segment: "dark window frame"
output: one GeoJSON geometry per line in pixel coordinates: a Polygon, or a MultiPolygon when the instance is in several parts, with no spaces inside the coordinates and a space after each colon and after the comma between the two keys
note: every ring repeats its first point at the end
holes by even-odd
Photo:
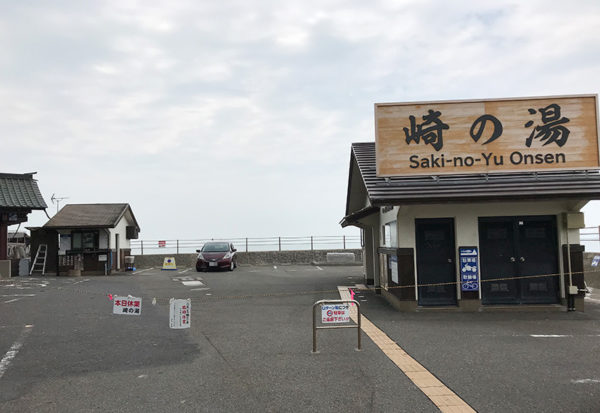
{"type": "Polygon", "coordinates": [[[91,251],[99,249],[99,230],[79,230],[71,232],[71,250],[76,251],[91,251]],[[84,247],[84,234],[93,236],[93,247],[84,247]],[[74,242],[75,240],[75,234],[80,234],[81,245],[76,246],[74,242]]]}

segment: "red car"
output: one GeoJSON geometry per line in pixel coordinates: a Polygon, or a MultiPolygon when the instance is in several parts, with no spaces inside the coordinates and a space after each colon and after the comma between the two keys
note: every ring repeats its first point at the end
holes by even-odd
{"type": "Polygon", "coordinates": [[[221,268],[233,271],[237,266],[236,250],[230,242],[206,242],[201,250],[195,250],[199,253],[197,258],[196,269],[199,273],[201,271],[206,271],[210,269],[216,269],[221,268]]]}

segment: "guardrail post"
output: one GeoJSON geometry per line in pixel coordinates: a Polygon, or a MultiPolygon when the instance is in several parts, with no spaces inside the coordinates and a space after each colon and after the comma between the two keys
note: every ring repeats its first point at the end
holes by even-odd
{"type": "Polygon", "coordinates": [[[344,234],[343,239],[343,248],[345,251],[346,247],[346,237],[344,234]]]}
{"type": "Polygon", "coordinates": [[[314,249],[313,244],[314,246],[313,241],[313,236],[310,237],[311,241],[311,251],[315,250],[314,249]]]}
{"type": "Polygon", "coordinates": [[[281,237],[278,237],[279,250],[281,253],[281,237]]]}
{"type": "Polygon", "coordinates": [[[245,249],[247,253],[248,251],[248,238],[245,238],[245,249]]]}
{"type": "Polygon", "coordinates": [[[145,254],[144,253],[143,246],[143,240],[140,240],[141,246],[141,255],[145,254]]]}
{"type": "Polygon", "coordinates": [[[177,254],[179,254],[179,240],[176,240],[177,248],[177,254]]]}

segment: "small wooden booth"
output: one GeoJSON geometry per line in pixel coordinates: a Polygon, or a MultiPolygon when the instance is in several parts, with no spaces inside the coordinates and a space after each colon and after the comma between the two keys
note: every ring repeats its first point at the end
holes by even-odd
{"type": "Polygon", "coordinates": [[[125,269],[125,257],[131,254],[130,240],[138,238],[140,228],[129,204],[67,204],[41,228],[31,228],[31,247],[32,255],[45,245],[47,250],[46,271],[63,275],[72,274],[97,275],[110,274],[114,271],[121,271],[125,269]]]}

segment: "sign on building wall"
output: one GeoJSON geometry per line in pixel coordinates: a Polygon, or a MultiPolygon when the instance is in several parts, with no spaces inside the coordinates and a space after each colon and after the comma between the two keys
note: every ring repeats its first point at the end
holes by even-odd
{"type": "Polygon", "coordinates": [[[400,103],[375,104],[376,148],[377,176],[389,176],[453,174],[584,169],[596,169],[600,167],[598,142],[597,95],[448,102],[400,103]]]}
{"type": "Polygon", "coordinates": [[[460,270],[461,282],[461,291],[479,291],[478,272],[478,249],[475,247],[460,247],[459,250],[460,270]]]}
{"type": "Polygon", "coordinates": [[[390,255],[389,258],[389,262],[391,274],[391,279],[394,283],[398,284],[399,283],[398,264],[398,257],[395,255],[390,255]]]}

